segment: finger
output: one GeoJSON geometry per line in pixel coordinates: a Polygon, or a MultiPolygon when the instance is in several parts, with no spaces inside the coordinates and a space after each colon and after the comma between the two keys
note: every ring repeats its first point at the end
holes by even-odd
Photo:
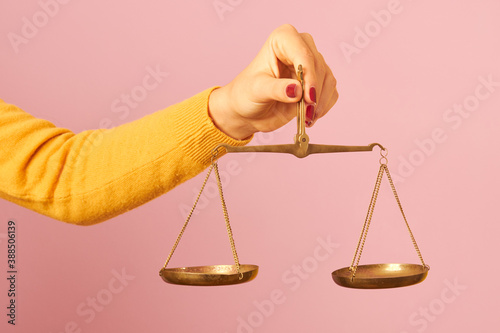
{"type": "Polygon", "coordinates": [[[313,104],[308,104],[306,108],[306,126],[309,127],[313,126],[317,118],[318,120],[320,113],[322,116],[321,110],[325,109],[325,100],[329,100],[329,96],[324,97],[332,91],[325,91],[326,75],[331,72],[326,63],[323,56],[319,53],[312,37],[312,36],[306,33],[302,33],[301,36],[315,55],[315,73],[318,84],[317,86],[310,86],[307,80],[305,80],[305,86],[306,92],[309,92],[310,100],[313,104]]]}
{"type": "Polygon", "coordinates": [[[319,52],[311,35],[307,33],[302,33],[300,34],[304,41],[312,52],[314,56],[314,61],[315,67],[311,69],[304,73],[305,88],[306,94],[306,102],[314,104],[316,107],[321,95],[324,82],[325,73],[326,73],[325,67],[327,66],[323,57],[320,52],[319,52]],[[311,76],[314,76],[316,84],[312,84],[311,76]]]}
{"type": "Polygon", "coordinates": [[[328,103],[325,104],[325,107],[319,108],[316,117],[310,126],[313,126],[316,121],[326,115],[333,106],[337,101],[339,97],[339,95],[337,89],[335,89],[333,93],[329,95],[329,98],[328,103]]]}
{"type": "Polygon", "coordinates": [[[336,102],[338,98],[338,92],[336,87],[337,83],[335,78],[332,72],[328,66],[326,68],[326,73],[321,90],[322,92],[320,96],[320,99],[317,104],[316,112],[314,121],[324,116],[332,107],[336,102]]]}
{"type": "Polygon", "coordinates": [[[287,66],[293,66],[296,73],[298,70],[298,66],[302,64],[304,75],[304,80],[306,83],[308,88],[305,95],[306,102],[310,103],[314,103],[310,95],[310,88],[318,86],[318,81],[316,75],[316,62],[315,45],[313,50],[309,44],[314,45],[314,43],[307,42],[297,31],[292,25],[283,25],[273,32],[270,37],[270,44],[273,52],[278,59],[287,66]]]}

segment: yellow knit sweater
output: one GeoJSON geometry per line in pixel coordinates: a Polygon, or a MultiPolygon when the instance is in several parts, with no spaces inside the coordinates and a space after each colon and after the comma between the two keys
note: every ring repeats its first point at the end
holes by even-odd
{"type": "Polygon", "coordinates": [[[217,129],[208,115],[208,99],[213,87],[185,101],[132,122],[110,129],[89,130],[76,134],[67,129],[59,128],[47,121],[36,118],[16,107],[0,100],[0,197],[45,215],[67,222],[80,225],[89,225],[104,221],[138,206],[168,191],[177,185],[195,176],[210,164],[211,150],[219,143],[242,146],[250,141],[234,140],[217,129]]]}

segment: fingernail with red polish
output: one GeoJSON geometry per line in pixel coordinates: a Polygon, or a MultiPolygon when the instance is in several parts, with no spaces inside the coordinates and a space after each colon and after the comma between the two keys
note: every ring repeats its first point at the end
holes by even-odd
{"type": "Polygon", "coordinates": [[[314,111],[314,106],[312,105],[308,105],[306,108],[306,120],[310,121],[311,122],[313,121],[315,116],[314,111]]]}
{"type": "Polygon", "coordinates": [[[311,87],[309,92],[311,100],[315,103],[316,103],[316,91],[315,87],[311,87]]]}
{"type": "Polygon", "coordinates": [[[295,84],[289,84],[286,88],[286,95],[290,98],[295,98],[297,95],[297,85],[295,84]]]}

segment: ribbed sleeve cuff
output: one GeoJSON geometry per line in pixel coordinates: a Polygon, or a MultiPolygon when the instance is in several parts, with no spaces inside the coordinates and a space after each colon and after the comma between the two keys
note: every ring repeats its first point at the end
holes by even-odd
{"type": "Polygon", "coordinates": [[[252,137],[246,140],[237,140],[230,137],[218,129],[214,124],[208,113],[208,103],[211,92],[219,87],[212,87],[180,103],[178,108],[171,114],[174,126],[177,143],[182,150],[195,161],[207,166],[211,162],[212,151],[218,144],[223,143],[233,146],[242,146],[247,144],[251,141],[252,137]]]}

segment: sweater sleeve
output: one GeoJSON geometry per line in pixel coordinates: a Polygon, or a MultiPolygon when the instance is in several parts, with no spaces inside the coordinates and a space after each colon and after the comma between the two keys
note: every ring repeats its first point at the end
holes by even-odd
{"type": "Polygon", "coordinates": [[[89,130],[76,134],[67,129],[59,128],[47,121],[36,118],[16,107],[0,100],[0,197],[55,219],[79,225],[91,225],[114,217],[165,193],[177,185],[195,176],[210,164],[212,149],[219,143],[242,146],[251,140],[240,141],[232,139],[216,128],[208,115],[208,99],[213,87],[187,100],[132,122],[110,129],[89,130]]]}

